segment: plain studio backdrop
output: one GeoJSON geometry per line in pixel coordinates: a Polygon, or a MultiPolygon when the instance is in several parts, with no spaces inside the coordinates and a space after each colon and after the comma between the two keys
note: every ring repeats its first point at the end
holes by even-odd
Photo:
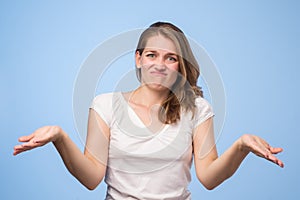
{"type": "MultiPolygon", "coordinates": [[[[300,30],[299,13],[300,5],[298,1],[177,1],[134,1],[73,1],[0,1],[0,45],[1,137],[0,141],[1,177],[0,199],[54,200],[59,199],[94,200],[105,198],[106,184],[102,182],[95,191],[89,191],[68,173],[52,144],[14,157],[12,156],[13,146],[17,144],[17,137],[30,133],[40,126],[47,125],[60,125],[83,151],[84,144],[76,128],[72,104],[73,98],[74,84],[83,62],[96,47],[113,36],[133,29],[144,28],[157,21],[169,21],[180,27],[186,34],[204,48],[216,65],[224,84],[226,99],[226,116],[223,128],[217,141],[218,154],[223,153],[238,137],[245,133],[254,133],[264,138],[272,145],[283,147],[285,151],[278,156],[286,163],[284,170],[251,154],[247,157],[234,176],[212,191],[206,191],[196,178],[192,167],[192,180],[190,187],[193,199],[241,199],[245,200],[262,199],[300,199],[299,153],[300,129],[298,125],[300,116],[299,101],[299,82],[300,30]]],[[[133,54],[129,53],[114,62],[109,69],[110,74],[100,80],[95,94],[114,90],[114,82],[130,69],[134,69],[133,54]]],[[[209,92],[203,84],[205,95],[209,98],[209,92]]]]}

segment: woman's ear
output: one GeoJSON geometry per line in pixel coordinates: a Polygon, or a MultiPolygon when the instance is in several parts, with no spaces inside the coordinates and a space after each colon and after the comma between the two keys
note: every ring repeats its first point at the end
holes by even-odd
{"type": "Polygon", "coordinates": [[[136,51],[135,56],[135,63],[137,68],[141,68],[141,56],[139,51],[136,51]]]}

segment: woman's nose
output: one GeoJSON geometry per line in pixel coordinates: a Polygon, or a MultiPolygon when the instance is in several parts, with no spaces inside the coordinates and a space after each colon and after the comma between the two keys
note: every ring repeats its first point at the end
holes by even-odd
{"type": "Polygon", "coordinates": [[[160,70],[165,70],[166,68],[166,66],[163,58],[159,57],[156,59],[155,65],[155,69],[159,70],[162,71],[160,70]]]}

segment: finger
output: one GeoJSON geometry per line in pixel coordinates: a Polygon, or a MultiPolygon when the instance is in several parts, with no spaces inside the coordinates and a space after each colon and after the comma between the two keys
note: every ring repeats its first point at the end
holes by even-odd
{"type": "Polygon", "coordinates": [[[274,154],[275,154],[279,153],[283,151],[283,149],[278,147],[270,147],[270,152],[274,154]]]}
{"type": "Polygon", "coordinates": [[[273,156],[274,152],[275,154],[280,152],[283,150],[280,148],[274,148],[270,146],[267,142],[262,139],[260,139],[253,145],[254,149],[253,150],[256,155],[263,157],[269,159],[267,158],[272,158],[273,162],[276,157],[273,156]]]}
{"type": "Polygon", "coordinates": [[[272,162],[278,165],[283,168],[284,166],[283,162],[277,158],[277,157],[270,153],[270,154],[266,156],[266,160],[267,159],[272,162]]]}
{"type": "Polygon", "coordinates": [[[27,142],[31,140],[34,136],[34,134],[30,134],[30,135],[20,137],[18,140],[20,141],[18,142],[27,142]]]}
{"type": "Polygon", "coordinates": [[[13,155],[15,156],[19,154],[20,152],[21,151],[14,150],[13,155]]]}
{"type": "Polygon", "coordinates": [[[277,164],[281,167],[283,168],[284,167],[284,163],[280,160],[278,160],[277,164]]]}
{"type": "Polygon", "coordinates": [[[14,149],[13,154],[14,156],[19,154],[27,150],[23,149],[14,149]]]}
{"type": "Polygon", "coordinates": [[[16,145],[14,148],[14,150],[22,149],[24,147],[21,145],[16,145]]]}
{"type": "Polygon", "coordinates": [[[27,150],[24,148],[15,148],[13,154],[13,155],[17,155],[27,150]]]}
{"type": "Polygon", "coordinates": [[[14,150],[13,155],[17,155],[26,151],[30,150],[31,149],[23,148],[21,149],[14,150]]]}
{"type": "Polygon", "coordinates": [[[15,146],[14,149],[16,151],[21,151],[19,152],[27,151],[32,149],[43,145],[43,144],[36,143],[32,141],[19,145],[15,146]]]}
{"type": "Polygon", "coordinates": [[[277,159],[275,160],[277,161],[273,162],[282,168],[284,167],[284,164],[281,160],[277,159]]]}

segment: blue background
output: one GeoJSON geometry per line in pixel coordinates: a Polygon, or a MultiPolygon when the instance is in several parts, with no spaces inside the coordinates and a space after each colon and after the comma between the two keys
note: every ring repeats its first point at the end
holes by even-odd
{"type": "MultiPolygon", "coordinates": [[[[298,172],[299,156],[298,150],[299,144],[299,86],[300,26],[299,1],[191,1],[187,0],[178,2],[172,1],[119,1],[38,1],[2,1],[0,3],[0,52],[1,130],[0,151],[1,167],[0,174],[1,180],[0,199],[69,199],[84,200],[104,199],[105,186],[103,182],[95,191],[89,191],[68,173],[54,147],[50,144],[38,149],[13,157],[13,146],[17,144],[17,137],[30,133],[40,126],[57,124],[63,128],[83,151],[83,145],[76,131],[73,117],[72,100],[74,82],[81,65],[90,52],[99,44],[112,36],[131,29],[146,27],[157,20],[170,21],[177,25],[188,35],[204,47],[216,64],[224,82],[227,100],[225,125],[217,144],[219,153],[223,153],[242,133],[253,133],[265,138],[270,144],[283,147],[285,151],[279,156],[287,165],[282,169],[251,154],[244,161],[236,174],[213,191],[207,191],[196,179],[192,168],[193,179],[190,188],[194,199],[296,199],[300,198],[300,177],[298,172]]],[[[126,65],[134,67],[133,62],[126,65]]]]}

